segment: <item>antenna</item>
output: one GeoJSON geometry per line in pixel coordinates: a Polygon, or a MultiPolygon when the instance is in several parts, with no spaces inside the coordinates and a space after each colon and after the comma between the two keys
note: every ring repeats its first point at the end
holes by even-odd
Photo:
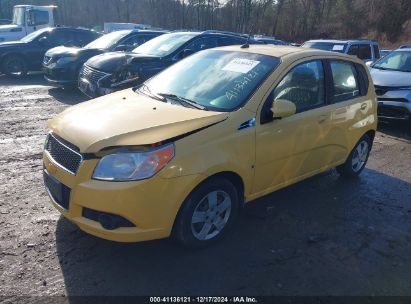
{"type": "Polygon", "coordinates": [[[251,27],[250,31],[245,44],[244,44],[239,48],[246,49],[244,48],[249,48],[249,42],[251,38],[251,35],[253,31],[254,23],[251,27]]]}

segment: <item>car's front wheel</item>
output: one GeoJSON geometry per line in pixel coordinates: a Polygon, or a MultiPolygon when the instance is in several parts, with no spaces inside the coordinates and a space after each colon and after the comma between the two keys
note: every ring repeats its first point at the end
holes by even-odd
{"type": "Polygon", "coordinates": [[[173,231],[174,237],[184,246],[193,248],[204,247],[222,237],[230,227],[238,214],[239,208],[239,200],[238,193],[234,185],[226,179],[217,177],[204,182],[191,193],[183,205],[176,220],[173,231]]]}
{"type": "Polygon", "coordinates": [[[26,75],[28,71],[27,65],[23,57],[17,56],[12,55],[5,58],[2,65],[2,69],[4,73],[8,76],[17,77],[21,77],[26,75]]]}
{"type": "Polygon", "coordinates": [[[369,155],[371,148],[372,141],[369,135],[364,135],[358,142],[354,148],[351,152],[345,163],[337,167],[337,171],[343,176],[348,177],[355,177],[359,175],[365,167],[368,160],[369,155]]]}

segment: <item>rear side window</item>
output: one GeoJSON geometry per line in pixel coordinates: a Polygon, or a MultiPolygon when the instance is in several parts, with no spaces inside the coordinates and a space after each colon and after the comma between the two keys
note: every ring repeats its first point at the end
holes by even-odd
{"type": "Polygon", "coordinates": [[[360,95],[359,84],[357,80],[356,74],[356,70],[353,64],[349,62],[343,61],[330,61],[330,65],[332,74],[333,81],[332,102],[339,102],[347,100],[352,99],[360,95]]]}
{"type": "Polygon", "coordinates": [[[218,39],[218,42],[220,46],[238,45],[242,45],[244,44],[244,40],[228,37],[222,37],[218,39]]]}
{"type": "Polygon", "coordinates": [[[143,35],[135,35],[125,40],[122,44],[125,45],[130,46],[131,50],[133,48],[135,48],[149,40],[153,38],[155,36],[143,35]]]}
{"type": "Polygon", "coordinates": [[[365,96],[367,94],[369,87],[369,79],[366,71],[363,65],[359,64],[354,65],[356,66],[359,84],[360,84],[360,94],[361,96],[365,96]]]}
{"type": "Polygon", "coordinates": [[[351,45],[347,52],[348,55],[356,56],[359,57],[359,54],[358,45],[356,44],[352,45],[351,45]]]}
{"type": "Polygon", "coordinates": [[[380,58],[380,53],[378,45],[373,45],[374,55],[375,60],[380,58]]]}
{"type": "Polygon", "coordinates": [[[49,14],[47,11],[33,10],[30,13],[30,19],[29,24],[32,25],[36,26],[40,25],[44,25],[49,23],[49,14]]]}
{"type": "Polygon", "coordinates": [[[195,52],[202,50],[203,50],[216,47],[218,46],[217,41],[217,39],[213,37],[203,37],[195,40],[188,46],[185,48],[188,49],[192,50],[195,52]]]}
{"type": "Polygon", "coordinates": [[[324,73],[322,62],[319,59],[314,61],[306,62],[298,65],[288,72],[288,73],[281,81],[274,90],[273,95],[274,100],[283,99],[289,100],[295,104],[297,112],[301,112],[307,110],[321,106],[325,104],[324,73]]]}
{"type": "Polygon", "coordinates": [[[363,60],[367,60],[372,58],[371,53],[371,48],[369,44],[361,44],[359,45],[358,58],[359,58],[363,60]]]}

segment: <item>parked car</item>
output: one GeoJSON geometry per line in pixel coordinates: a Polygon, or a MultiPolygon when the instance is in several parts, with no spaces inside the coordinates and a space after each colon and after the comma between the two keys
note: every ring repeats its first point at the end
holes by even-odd
{"type": "Polygon", "coordinates": [[[365,167],[377,127],[377,110],[376,97],[367,69],[362,61],[351,56],[308,49],[261,45],[231,46],[201,51],[178,62],[137,87],[121,91],[71,107],[51,120],[43,154],[45,186],[55,208],[86,232],[109,240],[131,242],[163,238],[172,235],[183,244],[190,247],[204,246],[220,238],[233,223],[243,205],[271,192],[337,166],[339,174],[350,177],[359,175],[365,167]]]}
{"type": "Polygon", "coordinates": [[[282,40],[277,39],[273,37],[262,35],[254,35],[253,37],[256,41],[261,42],[265,44],[280,45],[288,45],[290,44],[282,40]]]}
{"type": "Polygon", "coordinates": [[[106,52],[123,51],[130,51],[140,45],[153,38],[165,33],[165,31],[126,30],[122,30],[109,33],[91,42],[82,48],[74,47],[66,47],[62,46],[51,49],[46,52],[43,62],[43,70],[45,74],[45,79],[50,83],[57,86],[70,86],[77,85],[78,81],[79,71],[85,62],[92,57],[106,52]]]}
{"type": "Polygon", "coordinates": [[[411,44],[404,44],[406,45],[402,45],[398,48],[402,49],[405,48],[411,48],[411,44]]]}
{"type": "Polygon", "coordinates": [[[378,117],[385,119],[410,120],[411,114],[411,48],[401,48],[393,51],[389,54],[378,61],[370,67],[370,71],[374,84],[378,100],[378,117]]]}
{"type": "Polygon", "coordinates": [[[83,46],[88,43],[97,38],[98,34],[90,30],[66,27],[57,27],[55,28],[49,28],[41,29],[26,36],[19,41],[0,43],[0,69],[2,73],[11,76],[24,76],[29,71],[34,71],[41,70],[44,55],[48,49],[61,45],[68,46],[83,46]]]}
{"type": "Polygon", "coordinates": [[[0,25],[6,25],[11,24],[11,20],[4,19],[0,19],[0,25]]]}
{"type": "MultiPolygon", "coordinates": [[[[80,72],[79,81],[79,89],[85,94],[90,97],[95,97],[103,95],[122,89],[137,85],[178,61],[198,51],[224,45],[244,44],[248,41],[246,37],[242,35],[217,31],[207,31],[203,32],[174,32],[157,37],[138,47],[131,52],[127,53],[108,53],[96,56],[87,61],[80,72]]],[[[256,43],[254,39],[250,39],[249,43],[256,43]]]]}
{"type": "Polygon", "coordinates": [[[374,62],[380,58],[380,53],[379,49],[378,42],[374,40],[359,39],[355,40],[324,40],[310,40],[304,43],[302,47],[310,48],[314,48],[318,49],[343,53],[350,55],[355,56],[366,62],[374,62]]]}
{"type": "Polygon", "coordinates": [[[386,56],[387,55],[393,51],[390,49],[382,49],[381,51],[380,49],[380,54],[381,58],[386,56]]]}

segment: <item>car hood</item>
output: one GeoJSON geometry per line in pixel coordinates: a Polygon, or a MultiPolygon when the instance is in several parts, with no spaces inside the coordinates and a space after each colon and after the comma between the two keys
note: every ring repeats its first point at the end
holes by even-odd
{"type": "Polygon", "coordinates": [[[396,71],[382,70],[374,68],[370,68],[370,73],[372,77],[374,85],[379,86],[400,87],[404,87],[408,86],[411,87],[411,72],[404,72],[396,71]]]}
{"type": "Polygon", "coordinates": [[[19,41],[10,41],[8,42],[2,42],[0,43],[0,47],[1,49],[5,48],[9,48],[21,46],[26,44],[25,42],[19,41]]]}
{"type": "Polygon", "coordinates": [[[100,54],[104,51],[97,49],[90,49],[84,48],[72,47],[58,46],[47,51],[45,55],[51,57],[55,58],[56,57],[78,57],[86,54],[90,54],[92,55],[96,54],[100,54]]]}
{"type": "Polygon", "coordinates": [[[3,32],[10,32],[12,30],[17,28],[21,28],[22,27],[14,24],[9,24],[7,25],[0,25],[0,33],[3,32]]]}
{"type": "Polygon", "coordinates": [[[130,63],[137,61],[148,61],[159,60],[159,57],[150,55],[132,53],[116,52],[110,52],[97,56],[93,57],[85,63],[90,67],[104,72],[111,73],[119,71],[122,67],[130,63]]]}
{"type": "Polygon", "coordinates": [[[92,100],[69,108],[49,121],[48,126],[51,131],[79,148],[82,153],[95,153],[106,147],[153,144],[206,127],[224,120],[228,117],[228,113],[220,112],[206,111],[165,103],[136,93],[131,89],[127,89],[92,100]]]}

